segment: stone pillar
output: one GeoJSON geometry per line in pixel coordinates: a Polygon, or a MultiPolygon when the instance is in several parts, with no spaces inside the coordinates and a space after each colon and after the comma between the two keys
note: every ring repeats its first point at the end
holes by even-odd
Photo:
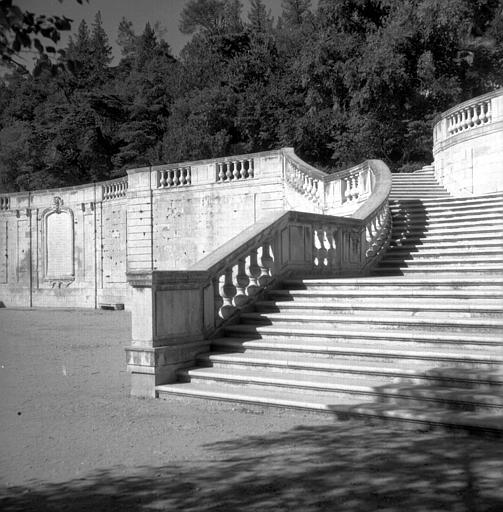
{"type": "Polygon", "coordinates": [[[203,303],[214,296],[206,290],[211,284],[207,283],[205,272],[166,271],[139,271],[127,273],[129,283],[132,287],[132,337],[131,346],[126,349],[128,370],[131,374],[131,396],[156,398],[155,386],[174,382],[177,378],[176,370],[194,365],[197,354],[207,351],[209,343],[204,339],[209,327],[207,318],[210,304],[203,303]]]}
{"type": "Polygon", "coordinates": [[[153,233],[152,190],[151,175],[150,168],[141,168],[128,170],[127,216],[127,271],[141,271],[153,269],[153,233]]]}

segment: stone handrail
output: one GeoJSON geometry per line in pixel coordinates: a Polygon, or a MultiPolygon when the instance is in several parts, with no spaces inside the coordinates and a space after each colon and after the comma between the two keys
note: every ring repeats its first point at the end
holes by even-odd
{"type": "Polygon", "coordinates": [[[138,378],[133,380],[133,394],[148,396],[155,394],[155,385],[175,380],[176,369],[193,364],[196,354],[207,349],[207,338],[217,332],[223,322],[229,319],[240,309],[248,305],[258,293],[273,281],[290,275],[315,276],[361,275],[369,272],[386,249],[391,230],[391,219],[387,203],[391,185],[391,176],[388,168],[380,161],[367,161],[364,167],[374,176],[374,192],[364,204],[350,216],[345,217],[295,211],[278,212],[254,224],[185,271],[144,271],[128,272],[128,281],[133,287],[132,323],[133,327],[133,345],[127,349],[129,370],[138,378]],[[150,382],[146,375],[151,375],[150,382]]]}
{"type": "Polygon", "coordinates": [[[294,152],[293,148],[286,148],[282,150],[285,161],[284,181],[308,200],[317,206],[320,212],[326,213],[355,209],[360,203],[364,203],[372,193],[375,180],[373,176],[373,170],[367,161],[348,169],[332,174],[327,174],[314,168],[300,159],[294,152]]]}

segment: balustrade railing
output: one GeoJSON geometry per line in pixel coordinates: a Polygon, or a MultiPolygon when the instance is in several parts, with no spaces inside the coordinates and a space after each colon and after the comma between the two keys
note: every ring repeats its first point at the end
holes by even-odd
{"type": "Polygon", "coordinates": [[[433,130],[434,148],[434,152],[438,151],[438,145],[457,135],[491,124],[496,119],[501,119],[502,115],[501,108],[501,99],[502,95],[501,90],[483,95],[463,103],[443,113],[440,121],[436,123],[433,130]]]}
{"type": "Polygon", "coordinates": [[[104,201],[114,200],[119,198],[126,197],[127,193],[128,185],[128,181],[127,177],[121,178],[113,181],[102,183],[102,196],[104,201]]]}
{"type": "Polygon", "coordinates": [[[471,128],[489,123],[491,119],[491,100],[486,100],[475,104],[470,105],[455,112],[447,117],[447,129],[449,134],[452,135],[465,131],[471,128]]]}
{"type": "Polygon", "coordinates": [[[323,182],[324,174],[314,168],[312,169],[297,160],[287,156],[285,159],[285,181],[291,185],[297,192],[303,195],[309,200],[321,206],[324,204],[323,190],[323,182]]]}
{"type": "Polygon", "coordinates": [[[162,169],[158,171],[158,188],[169,188],[186,186],[191,185],[191,169],[190,165],[185,167],[178,167],[172,168],[162,169]]]}
{"type": "Polygon", "coordinates": [[[241,158],[243,159],[228,160],[216,163],[216,181],[220,183],[239,180],[245,180],[254,177],[254,162],[253,158],[241,158]]]}
{"type": "Polygon", "coordinates": [[[0,210],[8,210],[10,207],[10,197],[8,196],[0,196],[0,210]]]}
{"type": "Polygon", "coordinates": [[[331,210],[346,209],[353,208],[367,199],[372,192],[373,181],[372,176],[372,170],[366,162],[352,168],[329,175],[310,166],[298,158],[291,148],[283,149],[285,160],[284,180],[296,191],[318,207],[320,212],[330,213],[331,210]]]}

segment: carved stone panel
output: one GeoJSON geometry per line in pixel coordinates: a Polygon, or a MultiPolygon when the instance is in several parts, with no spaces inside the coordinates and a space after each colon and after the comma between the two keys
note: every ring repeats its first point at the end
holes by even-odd
{"type": "Polygon", "coordinates": [[[45,278],[51,280],[74,280],[74,236],[73,215],[70,209],[62,209],[60,204],[56,204],[55,208],[47,212],[45,216],[45,278]]]}

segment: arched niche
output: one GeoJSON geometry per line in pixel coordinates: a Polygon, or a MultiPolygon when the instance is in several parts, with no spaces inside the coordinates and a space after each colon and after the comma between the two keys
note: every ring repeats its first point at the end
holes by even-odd
{"type": "Polygon", "coordinates": [[[55,206],[45,211],[43,215],[44,245],[44,278],[51,281],[68,282],[73,281],[75,276],[74,271],[74,218],[72,210],[62,206],[63,202],[60,197],[55,197],[54,202],[55,206]]]}

